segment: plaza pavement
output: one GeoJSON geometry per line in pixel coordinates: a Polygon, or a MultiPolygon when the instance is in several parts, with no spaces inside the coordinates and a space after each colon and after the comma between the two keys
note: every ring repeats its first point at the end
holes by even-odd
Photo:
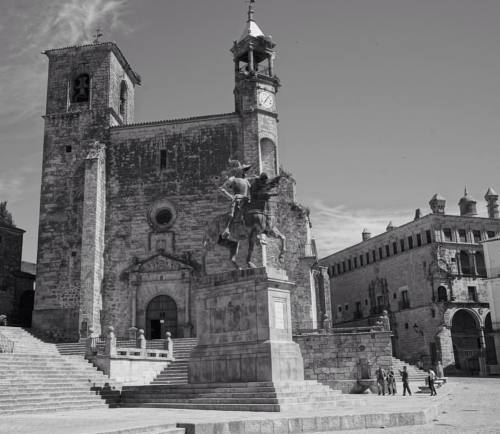
{"type": "MultiPolygon", "coordinates": [[[[212,434],[219,433],[232,434],[227,422],[251,424],[255,422],[260,424],[262,433],[276,433],[277,420],[291,418],[307,420],[307,428],[314,432],[315,423],[319,425],[324,417],[335,415],[344,421],[339,427],[345,429],[353,427],[362,415],[396,413],[403,415],[419,411],[426,412],[428,424],[417,426],[401,426],[393,428],[354,430],[350,433],[373,433],[378,432],[403,433],[449,433],[453,432],[482,433],[500,433],[500,378],[479,378],[451,378],[449,384],[438,390],[439,395],[435,397],[418,394],[408,397],[396,396],[358,395],[353,397],[365,400],[366,405],[355,408],[337,408],[330,411],[279,413],[227,412],[198,410],[140,408],[90,410],[4,416],[0,419],[0,434],[66,434],[137,433],[160,432],[154,428],[177,423],[196,424],[198,428],[195,433],[212,434]]],[[[418,390],[415,383],[412,390],[418,390]]]]}

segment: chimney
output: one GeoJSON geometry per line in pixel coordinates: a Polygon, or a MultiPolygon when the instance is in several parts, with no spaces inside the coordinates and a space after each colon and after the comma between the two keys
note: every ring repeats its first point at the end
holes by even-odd
{"type": "Polygon", "coordinates": [[[487,191],[484,197],[487,202],[488,217],[491,219],[500,219],[498,200],[499,195],[490,187],[487,191]]]}
{"type": "Polygon", "coordinates": [[[390,221],[387,226],[386,229],[386,231],[390,231],[394,230],[394,226],[392,222],[393,221],[390,221]]]}
{"type": "Polygon", "coordinates": [[[437,193],[435,194],[434,194],[429,202],[430,207],[432,211],[432,213],[437,214],[445,214],[445,211],[446,199],[438,193],[437,193]]]}
{"type": "Polygon", "coordinates": [[[365,241],[369,240],[371,237],[371,233],[367,230],[369,229],[365,228],[362,233],[362,240],[365,241]]]}
{"type": "Polygon", "coordinates": [[[418,220],[421,218],[422,212],[421,214],[421,209],[419,208],[418,207],[415,211],[414,221],[418,220]]]}

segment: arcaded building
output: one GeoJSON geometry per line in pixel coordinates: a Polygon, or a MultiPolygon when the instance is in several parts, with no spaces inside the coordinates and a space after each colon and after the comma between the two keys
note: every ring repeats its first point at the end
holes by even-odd
{"type": "Polygon", "coordinates": [[[385,233],[372,237],[365,228],[360,243],[323,258],[320,263],[328,268],[334,326],[373,324],[384,310],[388,311],[393,332],[393,351],[397,357],[415,363],[419,361],[428,366],[440,361],[448,372],[455,371],[486,374],[490,371],[488,366],[496,366],[498,362],[495,352],[488,296],[485,261],[481,242],[500,235],[500,222],[498,208],[498,195],[490,188],[485,195],[489,218],[478,217],[475,200],[466,193],[460,200],[460,216],[445,214],[446,200],[437,193],[430,201],[431,213],[423,216],[418,209],[413,221],[398,227],[389,224],[385,233]]]}
{"type": "MultiPolygon", "coordinates": [[[[231,159],[251,165],[250,176],[265,172],[271,177],[282,174],[278,196],[273,198],[271,209],[277,226],[288,240],[284,263],[278,261],[279,242],[269,237],[265,247],[257,249],[253,259],[257,266],[284,267],[296,285],[292,291],[293,317],[295,325],[317,320],[317,291],[311,269],[315,254],[307,209],[295,202],[295,180],[280,169],[279,145],[277,95],[280,84],[275,63],[275,43],[255,24],[252,2],[244,32],[232,47],[233,61],[228,61],[228,67],[234,70],[234,88],[227,89],[234,93],[235,109],[225,113],[187,118],[134,123],[135,93],[142,79],[131,66],[115,42],[106,42],[52,49],[45,52],[49,62],[40,209],[37,281],[33,326],[41,334],[56,340],[74,340],[87,336],[90,326],[99,334],[106,326],[113,325],[118,336],[126,336],[130,327],[143,328],[148,339],[164,337],[167,330],[177,337],[196,336],[195,312],[191,301],[196,290],[198,273],[215,273],[233,269],[227,249],[217,246],[204,256],[203,242],[216,217],[229,211],[230,201],[218,191],[231,159]]],[[[246,247],[243,242],[239,261],[244,267],[246,247]]]]}

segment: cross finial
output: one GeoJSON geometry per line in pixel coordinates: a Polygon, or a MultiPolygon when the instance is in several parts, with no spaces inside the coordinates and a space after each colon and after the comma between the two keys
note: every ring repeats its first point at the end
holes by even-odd
{"type": "Polygon", "coordinates": [[[465,185],[464,190],[464,196],[467,196],[468,195],[467,188],[465,185]]]}
{"type": "Polygon", "coordinates": [[[248,18],[248,22],[253,21],[253,17],[255,12],[254,8],[255,0],[249,0],[248,18]]]}
{"type": "Polygon", "coordinates": [[[100,28],[96,28],[96,30],[94,36],[93,42],[94,44],[98,44],[100,42],[99,39],[99,38],[103,36],[103,33],[102,33],[100,28]]]}

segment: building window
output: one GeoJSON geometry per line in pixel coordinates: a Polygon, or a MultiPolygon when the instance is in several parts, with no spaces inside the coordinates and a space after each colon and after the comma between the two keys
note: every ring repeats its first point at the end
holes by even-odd
{"type": "Polygon", "coordinates": [[[436,314],[435,310],[433,309],[431,309],[431,314],[432,318],[435,318],[436,314]]]}
{"type": "Polygon", "coordinates": [[[352,269],[352,263],[351,259],[348,259],[348,270],[351,271],[352,269]]]}
{"type": "Polygon", "coordinates": [[[72,95],[72,102],[78,103],[83,102],[88,102],[90,95],[90,76],[87,74],[80,74],[73,80],[72,95]]]}
{"type": "Polygon", "coordinates": [[[408,238],[408,247],[409,249],[413,249],[413,238],[414,237],[410,236],[408,238]]]}
{"type": "Polygon", "coordinates": [[[458,230],[459,240],[460,242],[465,243],[467,242],[466,231],[464,229],[460,229],[458,230]]]}
{"type": "Polygon", "coordinates": [[[364,259],[362,253],[359,257],[359,262],[361,267],[362,266],[364,265],[363,260],[364,259]]]}
{"type": "Polygon", "coordinates": [[[421,234],[417,234],[416,236],[417,242],[417,246],[420,247],[422,245],[422,241],[421,234]]]}
{"type": "Polygon", "coordinates": [[[482,277],[487,277],[487,275],[484,257],[482,252],[477,252],[475,253],[476,265],[476,270],[478,275],[482,277]]]}
{"type": "Polygon", "coordinates": [[[346,311],[350,310],[349,309],[349,305],[347,304],[345,304],[344,309],[346,311]]]}
{"type": "Polygon", "coordinates": [[[354,257],[354,268],[357,268],[358,266],[358,261],[357,257],[354,257]]]}
{"type": "Polygon", "coordinates": [[[410,308],[410,305],[408,292],[407,290],[403,290],[402,292],[401,290],[401,296],[400,309],[406,309],[410,308]]]}
{"type": "Polygon", "coordinates": [[[368,251],[366,254],[366,263],[369,264],[370,264],[370,257],[368,251]]]}
{"type": "Polygon", "coordinates": [[[338,312],[342,312],[342,307],[340,304],[338,307],[338,312]]]}
{"type": "Polygon", "coordinates": [[[478,301],[477,292],[477,288],[474,286],[468,286],[468,300],[471,301],[476,302],[478,301]]]}
{"type": "Polygon", "coordinates": [[[395,293],[393,293],[393,299],[396,299],[397,298],[397,294],[395,293]]]}
{"type": "Polygon", "coordinates": [[[493,231],[487,231],[487,237],[488,239],[496,237],[495,236],[495,232],[493,231]]]}
{"type": "Polygon", "coordinates": [[[361,303],[359,300],[357,303],[356,301],[356,309],[354,313],[354,319],[361,319],[363,316],[362,310],[361,303]]]}
{"type": "Polygon", "coordinates": [[[342,263],[342,270],[345,274],[346,270],[346,263],[344,260],[342,263]]]}
{"type": "Polygon", "coordinates": [[[71,145],[67,145],[65,148],[66,153],[71,153],[72,151],[72,147],[71,145]]]}
{"type": "Polygon", "coordinates": [[[480,243],[481,239],[481,231],[477,230],[472,230],[473,238],[474,243],[480,243]]]}
{"type": "Polygon", "coordinates": [[[341,267],[339,262],[337,265],[337,273],[338,275],[341,274],[341,267]]]}
{"type": "Polygon", "coordinates": [[[405,250],[405,246],[404,239],[401,239],[400,242],[400,246],[401,252],[404,252],[405,250]]]}
{"type": "Polygon", "coordinates": [[[368,303],[368,299],[365,299],[365,304],[367,307],[368,303]]]}
{"type": "Polygon", "coordinates": [[[376,252],[374,249],[372,252],[372,258],[373,262],[376,262],[376,252]]]}
{"type": "Polygon", "coordinates": [[[431,232],[430,230],[426,230],[426,241],[428,244],[432,242],[431,232]]]}
{"type": "Polygon", "coordinates": [[[407,323],[405,323],[405,329],[409,329],[409,324],[407,323]]]}
{"type": "Polygon", "coordinates": [[[379,255],[379,259],[382,259],[383,257],[383,251],[382,247],[379,247],[378,249],[379,255]]]}
{"type": "Polygon", "coordinates": [[[446,287],[442,286],[439,286],[438,289],[438,302],[446,302],[447,300],[447,292],[446,287]]]}
{"type": "Polygon", "coordinates": [[[396,255],[398,252],[397,246],[397,242],[394,242],[392,243],[393,247],[393,255],[396,255]]]}
{"type": "Polygon", "coordinates": [[[122,117],[126,117],[128,95],[128,91],[126,82],[122,80],[120,87],[120,97],[119,112],[122,117]]]}
{"type": "Polygon", "coordinates": [[[460,256],[460,262],[461,274],[464,275],[472,275],[473,273],[473,269],[471,265],[471,260],[470,255],[466,252],[464,251],[460,251],[459,258],[460,256]]]}
{"type": "Polygon", "coordinates": [[[165,150],[160,150],[160,169],[166,169],[167,165],[167,151],[165,150]]]}
{"type": "Polygon", "coordinates": [[[385,246],[386,256],[387,257],[391,256],[390,255],[390,247],[391,246],[387,245],[385,246]]]}
{"type": "Polygon", "coordinates": [[[450,228],[444,228],[443,231],[444,240],[450,242],[452,241],[452,232],[450,228]]]}

